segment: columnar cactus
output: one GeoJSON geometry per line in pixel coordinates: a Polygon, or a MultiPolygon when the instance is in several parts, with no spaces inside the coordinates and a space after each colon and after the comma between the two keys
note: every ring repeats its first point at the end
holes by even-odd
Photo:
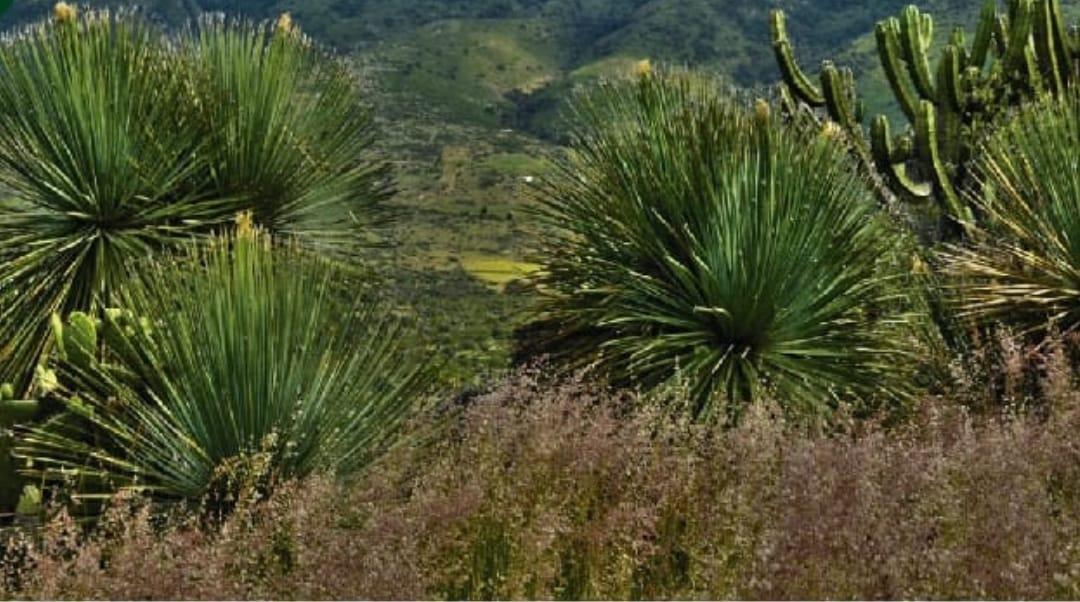
{"type": "Polygon", "coordinates": [[[797,65],[782,10],[773,11],[771,23],[774,51],[784,79],[784,98],[825,111],[848,135],[856,154],[865,167],[885,175],[892,194],[907,200],[935,199],[950,222],[965,226],[975,220],[970,207],[962,201],[957,189],[967,182],[972,149],[986,125],[1008,109],[1045,95],[1059,95],[1080,79],[1080,34],[1067,28],[1059,0],[1008,0],[1005,12],[998,11],[997,0],[986,0],[971,45],[966,44],[964,28],[954,29],[933,68],[929,57],[933,36],[933,19],[911,5],[898,16],[878,22],[875,32],[879,58],[894,96],[909,123],[908,130],[895,137],[885,116],[874,117],[867,136],[851,71],[825,61],[817,84],[797,65]]]}

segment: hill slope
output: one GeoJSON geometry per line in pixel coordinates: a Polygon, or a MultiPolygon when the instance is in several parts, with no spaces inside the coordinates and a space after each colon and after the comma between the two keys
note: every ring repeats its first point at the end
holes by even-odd
{"type": "MultiPolygon", "coordinates": [[[[445,377],[456,382],[482,380],[487,370],[499,370],[506,366],[506,342],[528,296],[517,296],[508,282],[528,270],[534,236],[525,210],[531,196],[529,183],[546,170],[545,157],[556,152],[563,133],[557,116],[573,88],[598,76],[632,70],[643,59],[719,70],[740,85],[770,84],[778,78],[768,34],[768,11],[776,6],[786,9],[799,60],[809,71],[826,56],[866,74],[861,80],[871,111],[889,110],[890,98],[876,59],[872,33],[874,21],[897,13],[908,0],[876,0],[858,3],[842,0],[139,0],[144,11],[167,26],[178,26],[206,11],[222,11],[261,20],[289,10],[307,34],[351,57],[363,73],[383,125],[380,145],[396,165],[400,192],[394,200],[405,214],[394,235],[399,244],[376,259],[394,297],[401,300],[402,313],[413,318],[436,356],[443,356],[445,377]]],[[[945,36],[954,24],[970,24],[982,0],[925,0],[918,4],[935,15],[937,36],[945,36]]],[[[54,0],[18,0],[0,22],[4,29],[47,15],[54,0]]],[[[1080,16],[1080,1],[1064,0],[1072,20],[1080,16]]],[[[96,0],[82,4],[115,7],[131,0],[96,0]]]]}

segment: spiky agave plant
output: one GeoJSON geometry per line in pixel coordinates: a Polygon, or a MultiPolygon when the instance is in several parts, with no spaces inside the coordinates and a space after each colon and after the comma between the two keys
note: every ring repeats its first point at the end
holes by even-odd
{"type": "Polygon", "coordinates": [[[143,21],[127,14],[93,13],[77,16],[69,5],[58,6],[55,19],[0,41],[0,182],[9,196],[0,202],[0,383],[13,382],[19,392],[25,391],[45,342],[49,315],[89,309],[95,298],[108,298],[111,290],[128,277],[134,260],[152,251],[173,245],[233,214],[205,194],[208,187],[198,181],[204,171],[196,157],[202,143],[195,129],[176,108],[188,93],[160,34],[143,21]]]}
{"type": "Polygon", "coordinates": [[[522,334],[525,355],[543,355],[572,369],[596,368],[620,383],[652,387],[678,378],[690,387],[691,411],[700,418],[737,414],[742,403],[768,395],[796,413],[822,413],[843,398],[872,406],[908,398],[909,385],[903,315],[895,281],[902,273],[890,257],[898,238],[875,212],[874,201],[840,143],[826,135],[803,134],[775,122],[762,102],[755,113],[722,92],[714,80],[685,73],[647,74],[632,84],[609,84],[578,105],[578,127],[568,156],[541,192],[542,216],[550,233],[546,240],[546,271],[539,280],[547,295],[537,322],[522,334]]]}
{"type": "Polygon", "coordinates": [[[267,236],[241,224],[239,235],[192,248],[182,261],[159,259],[117,297],[125,311],[106,311],[97,326],[87,317],[75,313],[63,331],[60,357],[56,363],[57,395],[63,398],[69,414],[21,432],[15,455],[30,461],[32,477],[85,483],[91,493],[133,487],[162,498],[200,498],[220,479],[222,469],[250,457],[262,457],[274,478],[289,479],[320,472],[348,475],[363,467],[394,435],[426,385],[424,368],[403,352],[399,328],[366,305],[343,305],[333,292],[337,270],[324,260],[292,247],[271,250],[267,236]],[[105,349],[99,358],[93,352],[100,342],[105,349]]]}
{"type": "Polygon", "coordinates": [[[218,196],[238,198],[253,211],[256,222],[273,234],[337,252],[352,248],[389,215],[383,202],[389,192],[387,165],[372,154],[374,132],[372,111],[363,101],[356,78],[347,64],[323,51],[302,34],[286,13],[275,23],[256,24],[215,17],[201,20],[198,27],[181,39],[186,58],[193,70],[195,89],[199,99],[195,115],[207,144],[210,178],[218,196]]]}
{"type": "Polygon", "coordinates": [[[975,165],[981,193],[968,195],[972,204],[980,208],[986,217],[977,237],[967,245],[949,247],[944,254],[949,274],[954,277],[959,305],[964,314],[982,320],[1002,320],[1030,333],[1053,326],[1062,332],[1072,332],[1080,328],[1080,93],[1074,91],[1057,100],[1049,99],[1026,108],[1006,122],[983,145],[975,165]]]}

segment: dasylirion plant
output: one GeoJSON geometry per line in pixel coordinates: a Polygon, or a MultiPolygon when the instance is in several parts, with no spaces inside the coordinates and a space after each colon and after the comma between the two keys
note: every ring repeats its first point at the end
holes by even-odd
{"type": "MultiPolygon", "coordinates": [[[[0,205],[0,384],[10,385],[17,399],[41,394],[39,368],[54,343],[50,317],[82,312],[95,317],[114,304],[116,292],[137,275],[133,270],[146,255],[167,254],[232,225],[234,215],[247,210],[273,239],[343,255],[365,243],[387,216],[382,205],[389,191],[385,165],[370,152],[374,134],[372,115],[349,67],[305,38],[287,16],[272,24],[206,19],[183,34],[169,35],[133,11],[82,11],[62,1],[55,6],[51,18],[0,40],[0,183],[6,190],[0,205]]],[[[13,483],[16,479],[0,465],[0,478],[13,483]]],[[[0,499],[0,511],[11,507],[0,499]]]]}
{"type": "Polygon", "coordinates": [[[931,16],[910,5],[899,16],[880,21],[874,29],[879,58],[896,102],[910,126],[896,135],[886,115],[874,116],[867,131],[852,72],[825,60],[817,84],[797,64],[783,11],[773,11],[771,18],[773,45],[784,83],[782,90],[789,104],[799,103],[825,112],[830,120],[841,126],[863,167],[885,176],[881,191],[907,201],[934,200],[953,231],[961,231],[975,221],[972,204],[966,202],[963,189],[972,183],[971,164],[979,139],[987,133],[987,127],[1013,108],[1045,96],[1060,96],[1080,79],[1080,35],[1066,23],[1059,0],[1007,0],[1005,10],[999,10],[998,0],[986,0],[969,44],[964,27],[954,28],[933,64],[934,22],[931,16]]]}
{"type": "Polygon", "coordinates": [[[986,215],[985,224],[968,244],[951,246],[943,255],[957,292],[960,311],[979,320],[1003,321],[1023,332],[1055,331],[1069,335],[1080,329],[1080,94],[1076,90],[1059,99],[1048,99],[1024,109],[986,141],[975,163],[982,190],[980,195],[971,195],[969,201],[986,215]]]}
{"type": "Polygon", "coordinates": [[[774,398],[794,415],[824,415],[844,400],[861,399],[865,409],[903,402],[910,387],[905,329],[909,319],[896,287],[903,274],[891,251],[904,246],[877,210],[871,191],[835,133],[799,130],[782,125],[763,101],[754,111],[723,93],[715,80],[683,73],[648,73],[631,83],[609,83],[581,102],[571,152],[541,191],[542,219],[547,227],[545,266],[538,282],[544,295],[539,317],[522,335],[521,357],[543,356],[570,370],[594,370],[619,384],[650,388],[677,381],[690,387],[688,411],[702,420],[734,418],[749,401],[774,398]]]}
{"type": "Polygon", "coordinates": [[[226,218],[218,200],[207,198],[197,181],[200,168],[195,158],[202,143],[176,107],[176,99],[183,96],[183,79],[168,67],[168,51],[160,34],[142,20],[105,12],[77,15],[71,6],[58,4],[54,18],[0,43],[0,181],[11,193],[0,205],[0,382],[12,384],[20,396],[30,388],[39,356],[47,346],[49,315],[91,309],[95,299],[106,298],[128,276],[133,259],[183,240],[226,218]]]}
{"type": "Polygon", "coordinates": [[[236,468],[259,462],[267,476],[287,480],[324,472],[348,477],[371,461],[394,437],[427,386],[425,363],[413,360],[401,346],[403,330],[375,306],[344,301],[334,291],[340,275],[333,264],[295,246],[271,248],[268,235],[252,227],[246,217],[235,235],[194,246],[179,258],[156,258],[116,297],[122,309],[109,309],[96,318],[78,312],[54,321],[58,351],[52,366],[55,384],[48,396],[59,400],[65,411],[42,424],[20,429],[14,455],[26,461],[25,474],[41,481],[76,484],[75,499],[130,488],[160,498],[197,500],[217,490],[236,468]]]}
{"type": "Polygon", "coordinates": [[[306,39],[288,17],[265,24],[206,19],[182,35],[170,36],[133,12],[82,12],[60,2],[52,18],[0,43],[0,181],[12,194],[0,202],[0,383],[11,383],[21,396],[30,391],[38,361],[49,345],[49,315],[97,311],[110,304],[111,293],[129,279],[135,260],[227,227],[238,211],[251,211],[256,222],[272,236],[341,255],[361,246],[388,215],[383,204],[389,190],[385,164],[372,154],[373,119],[350,68],[306,39]]]}
{"type": "Polygon", "coordinates": [[[378,243],[375,233],[392,215],[383,202],[392,193],[387,164],[370,150],[375,139],[374,116],[361,91],[354,68],[313,43],[286,12],[274,22],[254,23],[220,17],[206,17],[181,39],[180,60],[191,66],[194,97],[191,120],[205,142],[206,181],[214,197],[234,199],[239,209],[252,211],[255,221],[273,236],[319,248],[323,253],[346,254],[360,245],[378,243]]]}

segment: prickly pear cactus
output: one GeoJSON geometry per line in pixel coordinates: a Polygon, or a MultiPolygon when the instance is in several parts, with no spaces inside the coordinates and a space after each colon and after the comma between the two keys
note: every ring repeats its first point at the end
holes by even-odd
{"type": "Polygon", "coordinates": [[[65,323],[59,316],[54,314],[52,321],[52,326],[57,354],[61,359],[80,369],[88,368],[96,357],[98,346],[98,323],[86,313],[76,312],[71,314],[65,323]]]}

